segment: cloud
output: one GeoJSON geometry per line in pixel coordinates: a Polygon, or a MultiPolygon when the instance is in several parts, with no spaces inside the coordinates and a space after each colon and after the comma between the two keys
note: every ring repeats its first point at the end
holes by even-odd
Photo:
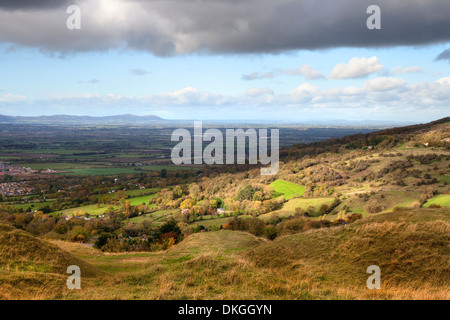
{"type": "Polygon", "coordinates": [[[365,91],[385,91],[395,89],[404,86],[406,83],[406,81],[402,79],[389,77],[390,78],[377,78],[366,81],[363,87],[365,91]]]}
{"type": "Polygon", "coordinates": [[[130,72],[133,76],[134,75],[141,76],[149,74],[150,72],[144,70],[139,68],[134,68],[136,69],[131,69],[130,72]]]}
{"type": "Polygon", "coordinates": [[[439,60],[448,60],[450,63],[450,49],[448,49],[444,51],[438,55],[435,59],[436,61],[439,60]]]}
{"type": "Polygon", "coordinates": [[[297,120],[305,116],[326,119],[331,117],[340,118],[344,112],[347,119],[394,119],[411,120],[419,122],[441,118],[448,115],[448,106],[450,102],[450,77],[443,77],[433,81],[426,81],[410,84],[399,78],[387,77],[368,80],[359,87],[351,86],[340,86],[322,89],[318,86],[310,83],[303,83],[290,91],[275,94],[271,88],[251,88],[241,94],[235,95],[203,91],[197,88],[190,86],[177,90],[144,96],[126,96],[118,94],[66,94],[33,100],[23,96],[8,94],[0,95],[0,110],[6,110],[10,113],[35,114],[74,113],[96,115],[110,115],[123,113],[124,108],[130,113],[139,114],[169,115],[173,118],[228,119],[236,116],[236,119],[274,119],[297,120]]]}
{"type": "Polygon", "coordinates": [[[24,101],[28,98],[27,97],[20,95],[13,94],[7,93],[9,94],[4,94],[0,95],[0,102],[10,103],[14,103],[24,101]]]}
{"type": "Polygon", "coordinates": [[[94,78],[93,79],[86,81],[79,81],[78,83],[82,84],[83,83],[92,84],[96,84],[100,82],[98,79],[94,78]]]}
{"type": "Polygon", "coordinates": [[[392,70],[391,73],[395,75],[402,74],[414,73],[418,73],[423,71],[422,68],[421,68],[417,66],[412,66],[404,68],[400,67],[397,67],[392,70]]]}
{"type": "Polygon", "coordinates": [[[0,3],[0,42],[38,48],[45,51],[63,53],[120,49],[146,51],[159,56],[179,55],[192,53],[217,54],[277,53],[304,49],[310,50],[343,47],[391,47],[407,45],[423,45],[450,41],[450,2],[446,0],[409,1],[406,5],[404,0],[376,0],[382,11],[382,29],[369,31],[366,26],[367,15],[366,8],[373,4],[372,0],[351,1],[347,0],[255,0],[241,1],[236,6],[236,0],[200,0],[196,1],[182,0],[163,1],[141,0],[79,0],[75,2],[81,7],[82,30],[67,30],[66,25],[67,14],[65,8],[70,3],[58,0],[34,1],[16,1],[11,0],[0,3]]]}
{"type": "Polygon", "coordinates": [[[261,73],[256,71],[249,74],[242,75],[242,80],[249,80],[270,79],[282,75],[300,76],[304,76],[306,80],[314,80],[324,78],[324,76],[318,71],[314,69],[308,65],[302,65],[301,67],[297,68],[281,70],[276,70],[271,72],[261,73]]]}
{"type": "Polygon", "coordinates": [[[15,0],[2,0],[0,3],[0,9],[11,10],[21,10],[38,9],[57,8],[70,5],[68,4],[74,1],[66,0],[22,0],[19,1],[15,0]]]}
{"type": "Polygon", "coordinates": [[[242,76],[242,80],[248,80],[246,81],[262,79],[272,78],[274,77],[274,73],[272,72],[270,72],[262,74],[258,72],[252,72],[251,74],[247,74],[242,76]]]}
{"type": "Polygon", "coordinates": [[[290,75],[300,75],[304,76],[307,80],[311,80],[320,79],[324,77],[319,71],[313,69],[311,66],[307,65],[303,65],[299,68],[295,69],[288,69],[283,71],[283,73],[290,75]]]}
{"type": "Polygon", "coordinates": [[[318,91],[318,86],[307,83],[304,83],[299,86],[291,91],[292,96],[293,95],[297,95],[310,94],[314,93],[318,91]]]}
{"type": "Polygon", "coordinates": [[[330,79],[347,79],[360,78],[365,77],[372,73],[380,71],[383,67],[376,56],[372,56],[371,58],[361,58],[355,57],[350,59],[348,63],[337,64],[333,69],[330,74],[330,79]]]}

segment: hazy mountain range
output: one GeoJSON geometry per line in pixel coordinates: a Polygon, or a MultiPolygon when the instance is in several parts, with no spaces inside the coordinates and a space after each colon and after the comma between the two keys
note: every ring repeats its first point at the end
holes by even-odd
{"type": "MultiPolygon", "coordinates": [[[[128,114],[121,115],[96,117],[92,116],[78,116],[65,114],[48,116],[9,116],[0,114],[0,123],[15,124],[72,125],[144,125],[153,124],[180,125],[191,125],[195,119],[189,120],[169,120],[153,115],[140,116],[128,114]]],[[[222,120],[203,120],[204,125],[234,125],[238,124],[243,125],[270,125],[275,126],[294,125],[318,127],[331,126],[343,127],[350,126],[389,127],[413,124],[412,122],[403,121],[367,120],[345,120],[341,119],[327,120],[308,119],[293,121],[285,121],[275,120],[271,121],[265,120],[222,120]]]]}
{"type": "Polygon", "coordinates": [[[42,116],[10,116],[0,115],[0,123],[30,124],[145,124],[166,121],[158,116],[151,115],[139,116],[128,114],[124,114],[125,115],[107,116],[100,117],[86,116],[62,115],[42,116]]]}

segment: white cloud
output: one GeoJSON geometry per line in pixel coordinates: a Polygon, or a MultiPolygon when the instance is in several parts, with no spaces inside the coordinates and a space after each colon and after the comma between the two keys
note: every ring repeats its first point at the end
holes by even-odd
{"type": "Polygon", "coordinates": [[[12,103],[21,102],[27,100],[27,97],[22,95],[10,94],[9,93],[7,94],[0,95],[0,102],[12,103]]]}
{"type": "Polygon", "coordinates": [[[365,91],[385,91],[395,89],[404,86],[406,83],[406,81],[402,79],[390,77],[387,77],[383,78],[377,78],[366,81],[363,87],[365,91]]]}
{"type": "Polygon", "coordinates": [[[244,75],[242,77],[243,80],[252,80],[263,79],[272,78],[274,77],[274,73],[273,72],[269,72],[261,74],[262,73],[256,72],[252,72],[252,73],[244,75]]]}
{"type": "Polygon", "coordinates": [[[350,59],[348,63],[337,64],[333,69],[330,74],[330,79],[343,79],[360,78],[379,71],[384,67],[379,61],[376,56],[373,56],[369,58],[360,57],[362,58],[356,57],[350,59]]]}
{"type": "Polygon", "coordinates": [[[306,83],[304,83],[299,86],[291,91],[291,94],[295,96],[298,95],[309,95],[319,91],[319,90],[318,86],[312,84],[306,83]]]}
{"type": "Polygon", "coordinates": [[[437,80],[436,79],[436,83],[438,83],[442,85],[450,85],[450,77],[444,77],[442,78],[441,78],[437,80]]]}
{"type": "Polygon", "coordinates": [[[54,96],[39,100],[29,100],[22,96],[7,94],[0,95],[0,109],[12,111],[16,106],[20,112],[31,112],[54,113],[56,109],[64,113],[70,113],[74,110],[84,114],[121,114],[125,108],[129,113],[163,115],[163,112],[171,114],[173,118],[191,118],[219,117],[223,119],[234,116],[236,112],[245,115],[246,119],[268,117],[270,113],[286,120],[295,120],[314,109],[325,118],[341,114],[344,109],[346,115],[354,114],[355,118],[372,116],[385,118],[412,119],[419,121],[437,119],[448,115],[450,100],[450,77],[443,77],[434,81],[409,84],[403,79],[388,77],[367,80],[360,86],[334,87],[322,89],[318,86],[310,83],[303,83],[289,92],[276,93],[270,88],[251,88],[237,95],[203,91],[191,86],[168,92],[136,97],[90,93],[54,96]]]}
{"type": "Polygon", "coordinates": [[[422,68],[421,68],[417,66],[411,66],[409,67],[404,68],[402,67],[397,67],[392,70],[392,74],[397,74],[395,75],[401,74],[414,73],[418,73],[422,71],[422,68]]]}
{"type": "Polygon", "coordinates": [[[318,71],[314,69],[309,65],[303,65],[299,68],[295,69],[288,69],[283,71],[283,73],[291,75],[303,75],[306,79],[307,80],[313,80],[323,78],[323,75],[318,71]]]}

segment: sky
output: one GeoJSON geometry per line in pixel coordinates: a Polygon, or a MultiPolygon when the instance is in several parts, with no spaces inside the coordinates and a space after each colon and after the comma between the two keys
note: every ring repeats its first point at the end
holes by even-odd
{"type": "Polygon", "coordinates": [[[446,0],[276,0],[164,0],[64,0],[22,1],[6,0],[0,2],[0,114],[28,116],[63,114],[99,116],[125,114],[156,115],[166,119],[207,120],[276,120],[293,121],[342,119],[351,120],[388,120],[421,123],[449,116],[450,104],[450,1],[446,0]],[[370,4],[380,7],[380,29],[369,29],[366,21],[373,18],[373,11],[366,12],[370,4]],[[75,4],[80,10],[80,29],[68,29],[67,20],[72,21],[74,12],[66,9],[75,4]]]}

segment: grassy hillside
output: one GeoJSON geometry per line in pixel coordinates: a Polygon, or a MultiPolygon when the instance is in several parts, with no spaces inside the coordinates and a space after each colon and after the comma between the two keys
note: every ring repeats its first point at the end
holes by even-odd
{"type": "Polygon", "coordinates": [[[70,253],[44,240],[41,240],[25,232],[6,225],[0,225],[0,299],[13,299],[46,298],[50,295],[60,294],[63,290],[68,276],[66,273],[67,267],[71,265],[77,265],[82,269],[82,277],[91,278],[102,274],[97,269],[81,259],[70,253]]]}
{"type": "MultiPolygon", "coordinates": [[[[81,244],[61,241],[46,242],[23,231],[0,225],[0,298],[85,299],[450,299],[450,260],[449,151],[450,124],[442,121],[431,124],[392,129],[366,135],[359,135],[307,145],[298,145],[282,152],[283,158],[277,176],[261,176],[258,168],[231,170],[227,172],[205,172],[196,176],[141,176],[131,184],[132,177],[121,177],[122,188],[158,179],[158,189],[127,190],[125,194],[133,207],[152,200],[151,208],[142,213],[126,207],[120,202],[110,202],[116,211],[91,220],[73,219],[68,221],[30,212],[4,212],[5,222],[44,238],[69,239],[79,231],[87,242],[93,244],[102,236],[107,236],[108,242],[101,247],[106,253],[81,244]],[[72,264],[82,267],[82,291],[69,291],[65,286],[67,266],[72,264]],[[366,288],[367,268],[370,264],[380,266],[382,276],[382,290],[370,290],[366,288]],[[217,215],[217,205],[223,206],[227,210],[217,215]]],[[[91,185],[83,184],[83,189],[51,197],[55,203],[67,196],[63,209],[79,203],[83,206],[58,211],[68,215],[77,210],[97,216],[105,212],[109,205],[94,202],[100,197],[113,197],[105,192],[116,187],[93,179],[91,185]]]]}
{"type": "Polygon", "coordinates": [[[450,253],[450,210],[428,209],[401,209],[394,212],[373,216],[344,227],[326,229],[283,237],[278,240],[255,248],[245,253],[245,256],[258,266],[272,272],[288,275],[292,282],[300,286],[305,285],[315,288],[328,288],[336,297],[357,298],[450,298],[450,267],[449,263],[450,253]],[[377,265],[381,268],[382,278],[382,289],[378,291],[368,291],[364,284],[367,279],[366,268],[371,265],[377,265]]]}
{"type": "Polygon", "coordinates": [[[37,256],[26,256],[25,261],[38,259],[54,271],[63,271],[63,264],[77,263],[89,270],[103,270],[94,278],[83,278],[83,290],[71,291],[66,289],[54,290],[54,283],[65,279],[64,273],[46,273],[46,279],[52,286],[43,285],[40,280],[42,273],[9,268],[5,287],[5,273],[2,273],[2,298],[12,297],[9,290],[14,282],[14,292],[27,291],[34,282],[40,287],[39,298],[76,299],[402,299],[449,299],[450,285],[449,249],[450,231],[450,209],[399,209],[394,212],[375,215],[346,226],[317,230],[278,238],[274,241],[264,240],[244,232],[230,231],[205,232],[192,235],[179,244],[164,252],[150,253],[106,254],[79,244],[70,244],[60,241],[54,242],[72,254],[30,237],[22,232],[3,228],[2,237],[18,234],[28,243],[35,243],[44,253],[37,256]],[[369,265],[378,265],[381,269],[382,290],[369,290],[366,286],[367,275],[366,270],[369,265]],[[87,264],[72,256],[74,254],[84,258],[87,264]],[[17,281],[25,273],[28,280],[17,281]],[[50,248],[56,253],[50,255],[50,248]]]}

